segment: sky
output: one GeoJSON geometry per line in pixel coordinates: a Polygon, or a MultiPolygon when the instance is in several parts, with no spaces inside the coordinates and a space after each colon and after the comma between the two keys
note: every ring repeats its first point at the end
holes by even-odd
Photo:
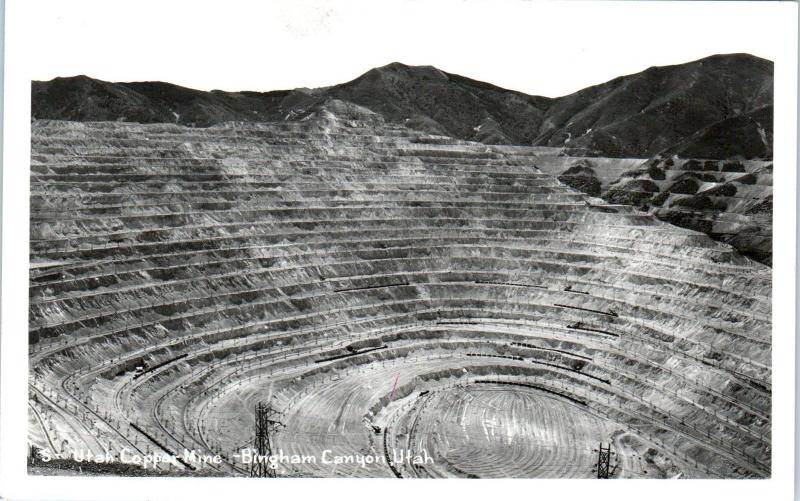
{"type": "Polygon", "coordinates": [[[82,74],[108,81],[160,80],[203,90],[267,90],[325,86],[349,81],[370,69],[396,61],[412,65],[433,65],[442,70],[531,94],[556,97],[653,66],[684,63],[717,53],[746,52],[773,60],[777,36],[747,2],[607,2],[499,0],[262,0],[190,1],[172,0],[27,0],[35,17],[27,51],[31,77],[37,80],[82,74]]]}

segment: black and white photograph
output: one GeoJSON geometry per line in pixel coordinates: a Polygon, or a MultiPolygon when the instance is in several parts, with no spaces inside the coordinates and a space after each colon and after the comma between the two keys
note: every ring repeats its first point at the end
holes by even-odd
{"type": "Polygon", "coordinates": [[[136,478],[135,482],[259,478],[253,489],[284,479],[535,479],[674,480],[637,486],[647,491],[695,480],[749,480],[742,493],[785,475],[794,437],[776,431],[776,400],[793,412],[793,372],[778,372],[774,355],[793,356],[794,256],[797,40],[762,22],[788,13],[796,35],[797,4],[728,2],[705,4],[658,2],[385,2],[165,2],[36,1],[25,8],[42,39],[27,46],[14,106],[6,86],[6,146],[20,153],[4,166],[4,202],[3,338],[15,337],[14,376],[3,373],[3,391],[10,387],[26,401],[15,440],[14,465],[29,482],[136,478]],[[609,9],[607,27],[594,14],[604,7],[631,13],[629,33],[609,9]],[[29,115],[14,124],[20,139],[9,141],[9,116],[16,108],[29,115]]]}

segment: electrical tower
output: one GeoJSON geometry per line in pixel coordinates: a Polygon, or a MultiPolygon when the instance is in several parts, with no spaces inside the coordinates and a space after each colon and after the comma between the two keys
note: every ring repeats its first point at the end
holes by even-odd
{"type": "Polygon", "coordinates": [[[601,442],[598,450],[597,448],[598,458],[596,467],[597,477],[599,479],[609,479],[616,469],[617,465],[615,465],[613,470],[609,469],[611,457],[614,453],[611,450],[611,443],[605,449],[602,442],[601,442]]]}
{"type": "Polygon", "coordinates": [[[251,464],[250,477],[277,477],[277,471],[271,467],[269,460],[272,455],[272,438],[279,427],[284,427],[284,424],[274,419],[278,413],[270,405],[263,403],[258,403],[255,408],[255,442],[256,456],[251,464]]]}

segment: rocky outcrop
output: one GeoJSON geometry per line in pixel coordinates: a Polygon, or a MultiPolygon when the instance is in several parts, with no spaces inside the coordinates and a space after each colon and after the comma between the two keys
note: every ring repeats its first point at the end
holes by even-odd
{"type": "Polygon", "coordinates": [[[582,192],[595,197],[601,195],[601,183],[595,171],[592,167],[590,161],[584,159],[576,162],[562,173],[558,176],[558,180],[575,189],[582,192]]]}
{"type": "Polygon", "coordinates": [[[766,264],[771,264],[772,248],[772,223],[771,214],[772,192],[772,165],[763,161],[715,160],[683,159],[673,157],[650,159],[641,167],[623,174],[616,182],[604,187],[603,197],[612,202],[633,205],[650,212],[666,222],[705,233],[718,240],[732,245],[745,255],[766,264]]]}

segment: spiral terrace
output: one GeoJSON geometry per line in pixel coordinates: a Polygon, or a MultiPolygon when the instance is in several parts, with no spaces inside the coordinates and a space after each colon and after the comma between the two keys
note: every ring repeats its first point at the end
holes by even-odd
{"type": "Polygon", "coordinates": [[[424,134],[388,124],[368,112],[334,101],[299,121],[262,124],[229,124],[202,129],[168,125],[36,121],[32,130],[30,332],[31,443],[54,452],[120,450],[221,452],[226,459],[221,465],[175,464],[173,471],[195,468],[206,474],[246,475],[232,453],[253,444],[253,405],[265,401],[284,414],[274,447],[290,454],[371,455],[390,459],[369,464],[282,464],[280,474],[297,476],[460,477],[591,477],[598,442],[614,444],[620,477],[764,477],[770,474],[771,270],[702,235],[660,222],[652,216],[581,194],[537,169],[535,149],[508,155],[485,145],[424,134]],[[391,450],[430,454],[435,463],[416,465],[394,459],[391,450]]]}

